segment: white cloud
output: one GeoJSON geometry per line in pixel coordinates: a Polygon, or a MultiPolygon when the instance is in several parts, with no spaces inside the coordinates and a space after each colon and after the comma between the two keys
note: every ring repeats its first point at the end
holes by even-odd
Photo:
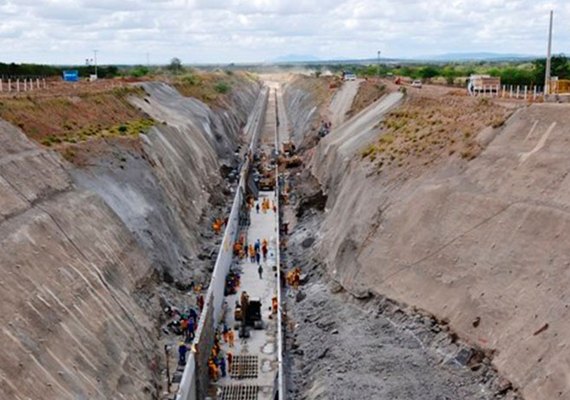
{"type": "Polygon", "coordinates": [[[374,57],[379,48],[385,57],[404,57],[452,52],[487,51],[532,54],[544,53],[549,9],[555,9],[555,52],[569,51],[570,26],[564,22],[570,19],[570,3],[565,0],[318,0],[49,0],[0,0],[0,61],[66,63],[82,63],[97,47],[100,63],[144,63],[148,51],[152,62],[165,63],[174,55],[186,62],[240,62],[269,60],[285,54],[311,54],[320,58],[342,57],[351,58],[374,57]]]}

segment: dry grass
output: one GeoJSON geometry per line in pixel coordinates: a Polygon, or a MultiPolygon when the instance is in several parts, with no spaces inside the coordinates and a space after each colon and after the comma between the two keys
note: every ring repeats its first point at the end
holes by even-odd
{"type": "MultiPolygon", "coordinates": [[[[147,132],[156,122],[129,102],[129,96],[145,96],[144,88],[131,85],[127,82],[115,80],[101,80],[94,83],[81,82],[76,84],[51,82],[48,90],[0,97],[0,118],[20,127],[28,137],[45,146],[60,152],[66,159],[80,165],[88,163],[89,154],[103,154],[108,140],[140,150],[137,144],[139,134],[147,132]]],[[[174,86],[185,95],[195,97],[200,100],[223,107],[228,106],[228,97],[233,89],[255,78],[248,74],[217,72],[211,73],[199,72],[192,78],[188,76],[177,77],[174,86]]]]}
{"type": "Polygon", "coordinates": [[[249,80],[255,80],[254,76],[248,73],[236,72],[225,72],[221,71],[211,72],[193,71],[177,78],[173,84],[176,88],[183,96],[195,98],[211,106],[222,106],[225,102],[226,98],[231,94],[234,89],[249,80]]]}
{"type": "Polygon", "coordinates": [[[357,114],[364,109],[382,97],[387,91],[387,86],[381,82],[369,80],[362,82],[356,95],[353,101],[351,108],[347,114],[347,119],[357,114]]]}
{"type": "Polygon", "coordinates": [[[504,123],[511,111],[487,99],[479,99],[453,96],[429,97],[412,95],[407,99],[406,103],[388,115],[381,124],[379,139],[364,150],[361,156],[374,162],[380,170],[390,167],[402,167],[410,165],[424,166],[457,154],[463,159],[470,160],[476,157],[482,150],[475,138],[478,132],[488,126],[499,127],[504,123]]]}
{"type": "Polygon", "coordinates": [[[23,97],[4,98],[0,100],[0,118],[4,119],[21,128],[30,138],[47,146],[55,145],[66,142],[75,143],[102,136],[106,137],[114,135],[121,136],[136,133],[147,128],[151,123],[144,114],[131,105],[127,100],[129,96],[141,96],[145,94],[141,88],[131,87],[120,87],[105,92],[93,93],[81,93],[75,96],[23,97]]]}

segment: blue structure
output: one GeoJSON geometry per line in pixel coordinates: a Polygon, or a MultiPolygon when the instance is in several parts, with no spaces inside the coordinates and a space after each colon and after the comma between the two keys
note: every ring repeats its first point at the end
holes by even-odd
{"type": "Polygon", "coordinates": [[[75,82],[79,81],[79,74],[77,70],[67,70],[63,71],[63,80],[67,82],[75,82]]]}

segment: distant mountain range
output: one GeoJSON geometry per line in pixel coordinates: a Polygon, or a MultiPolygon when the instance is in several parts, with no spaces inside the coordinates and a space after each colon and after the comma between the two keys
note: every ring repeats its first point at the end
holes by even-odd
{"type": "Polygon", "coordinates": [[[316,62],[321,61],[320,59],[316,57],[311,55],[293,54],[288,54],[290,55],[286,55],[278,57],[271,62],[278,63],[303,62],[316,62]]]}
{"type": "Polygon", "coordinates": [[[530,60],[538,58],[538,57],[534,55],[509,53],[476,52],[471,53],[450,53],[438,55],[426,56],[421,56],[412,59],[431,61],[491,61],[514,60],[530,60]]]}
{"type": "MultiPolygon", "coordinates": [[[[472,53],[449,53],[437,55],[427,55],[415,57],[401,58],[388,58],[384,57],[380,60],[384,63],[388,62],[392,63],[396,62],[400,62],[404,63],[417,61],[430,62],[457,62],[480,61],[516,61],[533,60],[540,57],[535,55],[530,55],[510,53],[474,52],[472,53]]],[[[282,64],[288,63],[303,64],[333,64],[337,63],[348,64],[369,64],[378,62],[376,58],[362,59],[349,59],[345,58],[323,59],[310,55],[296,55],[292,54],[275,58],[271,63],[282,64]]]]}

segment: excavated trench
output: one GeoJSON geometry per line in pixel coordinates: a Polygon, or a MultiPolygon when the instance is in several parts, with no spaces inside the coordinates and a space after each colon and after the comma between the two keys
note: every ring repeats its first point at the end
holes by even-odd
{"type": "MultiPolygon", "coordinates": [[[[564,293],[568,249],[557,238],[566,233],[566,158],[555,151],[566,143],[563,130],[570,123],[557,107],[532,106],[526,114],[515,114],[505,126],[487,134],[488,148],[473,162],[456,160],[406,181],[370,173],[357,152],[374,137],[380,117],[399,105],[402,97],[392,93],[341,125],[319,142],[317,130],[328,105],[294,81],[285,86],[284,101],[290,136],[303,152],[304,167],[285,171],[290,203],[283,211],[290,230],[286,255],[287,267],[301,267],[304,276],[300,291],[288,291],[286,333],[287,399],[519,399],[519,387],[526,399],[564,398],[568,385],[558,365],[564,362],[565,333],[565,297],[559,295],[549,307],[551,293],[564,293]],[[553,269],[533,269],[525,260],[553,269]]],[[[87,165],[77,168],[26,138],[19,129],[0,121],[0,218],[1,314],[0,397],[17,399],[132,399],[167,398],[162,347],[177,340],[165,331],[163,309],[166,305],[183,308],[194,305],[194,287],[207,283],[220,241],[210,229],[212,218],[225,216],[233,193],[232,170],[239,165],[235,155],[245,140],[240,133],[254,105],[261,85],[250,81],[234,89],[229,105],[221,110],[182,96],[166,83],[145,83],[146,96],[130,100],[158,123],[134,147],[110,141],[87,165]]]]}
{"type": "MultiPolygon", "coordinates": [[[[340,127],[303,155],[305,163],[303,168],[286,171],[290,202],[284,211],[290,230],[286,263],[289,268],[300,267],[302,271],[302,284],[299,291],[291,289],[288,294],[287,354],[288,396],[293,399],[343,399],[360,398],[383,399],[514,399],[522,398],[511,382],[498,373],[494,361],[496,355],[493,349],[476,343],[469,337],[461,335],[447,316],[432,312],[419,300],[405,302],[387,292],[388,296],[358,276],[367,268],[382,276],[382,265],[362,254],[367,245],[382,230],[383,199],[369,199],[365,193],[375,191],[373,183],[360,178],[366,171],[355,159],[355,152],[374,137],[374,130],[383,114],[398,106],[398,100],[389,95],[340,127]]],[[[306,136],[314,135],[321,117],[330,111],[317,100],[293,82],[286,85],[285,98],[290,120],[301,119],[302,125],[292,123],[292,138],[298,143],[307,142],[306,136]]],[[[411,295],[419,288],[405,287],[411,295]]],[[[472,320],[473,326],[478,326],[480,317],[472,320]]]]}

